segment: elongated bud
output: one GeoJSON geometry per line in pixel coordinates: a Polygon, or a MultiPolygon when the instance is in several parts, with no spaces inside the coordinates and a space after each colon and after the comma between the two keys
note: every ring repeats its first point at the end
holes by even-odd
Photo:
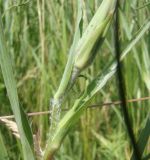
{"type": "Polygon", "coordinates": [[[83,35],[78,44],[76,50],[77,54],[75,60],[74,66],[74,70],[78,70],[78,73],[88,66],[90,65],[94,58],[96,53],[95,50],[96,48],[100,46],[105,38],[107,32],[110,25],[111,20],[115,11],[116,1],[117,0],[103,0],[103,1],[87,28],[83,34],[83,35]]]}

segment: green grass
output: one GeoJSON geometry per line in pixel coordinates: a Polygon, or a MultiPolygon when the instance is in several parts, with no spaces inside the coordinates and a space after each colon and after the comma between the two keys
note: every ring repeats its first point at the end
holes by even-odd
{"type": "MultiPolygon", "coordinates": [[[[1,11],[4,33],[3,40],[6,46],[7,52],[9,56],[7,60],[12,61],[12,68],[6,63],[8,68],[8,76],[11,76],[11,83],[6,84],[7,78],[0,71],[0,115],[8,115],[14,113],[11,109],[9,100],[11,92],[13,88],[10,89],[8,85],[17,89],[19,100],[19,105],[27,112],[32,112],[49,110],[50,100],[55,94],[59,85],[67,62],[69,51],[73,41],[75,30],[77,34],[75,41],[77,44],[79,37],[79,30],[83,24],[83,32],[93,16],[100,4],[102,0],[85,0],[86,8],[83,12],[87,14],[77,29],[77,21],[81,22],[81,13],[77,14],[78,7],[77,5],[78,1],[31,0],[27,1],[23,0],[0,0],[0,13],[1,11]],[[13,78],[15,78],[16,85],[14,85],[13,78]],[[10,73],[12,69],[14,74],[10,73]]],[[[115,104],[110,107],[102,107],[84,110],[80,119],[74,126],[68,133],[60,148],[55,155],[55,160],[94,160],[98,159],[111,160],[115,159],[124,160],[131,160],[132,152],[131,146],[121,112],[121,108],[115,104]]],[[[144,97],[149,96],[150,90],[150,37],[149,26],[150,6],[148,1],[127,0],[122,3],[120,11],[120,40],[122,53],[128,53],[123,60],[124,64],[124,75],[126,83],[127,95],[128,99],[144,97]]],[[[70,108],[69,114],[75,108],[71,109],[75,101],[78,98],[86,100],[86,105],[83,105],[84,109],[91,104],[101,103],[109,101],[114,101],[119,99],[115,74],[105,83],[107,79],[104,79],[106,73],[110,73],[108,69],[114,58],[113,33],[113,26],[111,25],[101,49],[99,49],[92,65],[81,73],[85,77],[79,77],[72,88],[67,95],[62,106],[64,108],[70,108]],[[92,91],[92,96],[87,97],[83,96],[81,98],[81,93],[86,92],[86,86],[90,86],[96,77],[99,81],[101,79],[100,87],[92,91]],[[103,83],[105,84],[102,89],[103,83]]],[[[148,119],[150,112],[150,100],[140,102],[130,103],[128,108],[136,139],[138,140],[140,136],[144,137],[145,141],[141,137],[140,143],[144,151],[143,158],[149,153],[150,144],[148,140],[150,132],[148,127],[140,134],[145,125],[149,123],[148,119]]],[[[0,149],[4,151],[2,156],[8,155],[10,160],[23,159],[20,141],[15,138],[7,127],[0,123],[0,129],[2,136],[0,136],[0,149]]],[[[35,135],[40,129],[40,143],[43,150],[49,136],[49,115],[44,116],[36,116],[29,119],[29,123],[35,135]]],[[[61,115],[63,118],[60,125],[67,116],[63,111],[61,115]]],[[[2,50],[0,50],[0,54],[5,53],[2,50]]],[[[4,46],[1,40],[1,48],[4,46]]],[[[16,92],[11,96],[16,96],[16,92]]],[[[24,119],[21,124],[24,125],[24,119]]],[[[80,104],[80,109],[83,109],[80,104]]],[[[19,119],[17,122],[20,123],[19,119]]]]}

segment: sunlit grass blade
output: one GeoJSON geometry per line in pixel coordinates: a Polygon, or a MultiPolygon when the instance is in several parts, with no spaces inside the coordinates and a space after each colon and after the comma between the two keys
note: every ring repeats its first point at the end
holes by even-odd
{"type": "Polygon", "coordinates": [[[13,113],[14,113],[16,122],[18,127],[21,138],[21,140],[23,151],[24,159],[27,160],[32,160],[34,159],[33,152],[33,142],[32,133],[27,119],[26,115],[23,110],[19,104],[19,100],[18,97],[16,84],[13,72],[12,64],[11,60],[11,56],[8,54],[8,50],[9,50],[7,47],[2,25],[1,16],[0,17],[0,63],[4,80],[8,95],[13,113]]]}
{"type": "Polygon", "coordinates": [[[76,23],[76,25],[74,37],[72,45],[70,49],[68,60],[66,65],[65,70],[58,89],[55,95],[54,94],[54,99],[56,100],[62,98],[63,95],[65,90],[66,90],[71,76],[72,70],[73,65],[76,52],[75,53],[75,49],[79,40],[81,36],[81,33],[80,24],[82,20],[82,5],[80,0],[78,0],[78,13],[76,23]]]}
{"type": "Polygon", "coordinates": [[[61,108],[62,98],[64,98],[65,94],[65,92],[69,84],[70,79],[72,71],[73,65],[75,54],[75,50],[77,43],[80,38],[81,34],[80,28],[80,24],[82,19],[82,11],[81,2],[82,1],[78,0],[78,12],[76,25],[74,37],[72,45],[70,49],[68,60],[66,65],[64,73],[57,91],[55,94],[53,99],[51,99],[50,110],[51,108],[50,122],[51,120],[50,133],[50,138],[52,138],[60,118],[61,108]]]}

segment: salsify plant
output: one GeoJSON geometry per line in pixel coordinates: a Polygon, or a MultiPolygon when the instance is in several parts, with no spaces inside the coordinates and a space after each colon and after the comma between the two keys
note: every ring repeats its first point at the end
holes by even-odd
{"type": "MultiPolygon", "coordinates": [[[[82,36],[80,38],[79,29],[79,25],[82,18],[81,5],[79,5],[78,12],[78,20],[76,28],[75,36],[73,44],[71,48],[67,63],[61,82],[55,95],[51,102],[51,108],[52,106],[51,114],[51,118],[50,136],[48,140],[46,148],[44,152],[44,159],[52,159],[54,154],[60,146],[62,141],[67,134],[69,130],[73,125],[79,118],[83,111],[86,107],[86,103],[104,86],[108,79],[110,79],[115,72],[116,72],[116,68],[117,64],[115,62],[110,65],[103,73],[105,75],[100,75],[95,78],[87,87],[82,95],[75,102],[73,106],[68,113],[64,116],[60,122],[61,104],[64,98],[73,85],[79,74],[91,64],[95,57],[98,49],[99,49],[103,42],[112,20],[116,7],[116,0],[104,0],[101,4],[99,8],[93,17],[82,36]]],[[[135,38],[137,39],[131,43],[123,53],[120,60],[124,58],[131,48],[131,47],[138,39],[140,36],[135,38]]],[[[146,28],[149,27],[149,23],[146,28]]]]}
{"type": "MultiPolygon", "coordinates": [[[[87,107],[86,103],[99,91],[100,91],[111,77],[115,74],[117,66],[117,64],[114,59],[102,72],[104,74],[99,74],[86,88],[82,95],[76,100],[73,106],[65,115],[58,124],[54,135],[52,139],[50,138],[49,138],[44,154],[44,160],[52,159],[53,156],[60,146],[64,138],[67,134],[68,132],[73,126],[76,123],[80,116],[87,107]]],[[[121,62],[130,51],[135,44],[139,41],[145,32],[149,29],[150,25],[150,21],[147,21],[143,27],[142,26],[141,30],[138,35],[135,36],[135,40],[134,38],[129,45],[125,49],[122,53],[120,58],[121,62]]],[[[145,148],[146,143],[145,143],[141,145],[145,146],[142,148],[145,148]]],[[[144,137],[147,139],[148,137],[149,136],[144,137]]],[[[140,139],[140,144],[142,143],[140,139]]]]}
{"type": "MultiPolygon", "coordinates": [[[[23,156],[25,160],[29,159],[31,160],[37,158],[43,160],[52,160],[56,151],[58,150],[65,137],[69,131],[75,124],[79,119],[83,112],[87,107],[87,103],[103,88],[109,79],[114,75],[116,71],[117,65],[116,61],[114,60],[99,74],[85,87],[85,89],[79,98],[75,100],[73,105],[71,109],[60,119],[61,110],[61,106],[68,93],[73,86],[76,80],[82,71],[89,67],[93,61],[97,53],[103,43],[105,38],[113,19],[113,15],[115,14],[117,0],[103,0],[100,6],[97,10],[90,22],[83,32],[81,34],[81,23],[83,20],[83,8],[82,4],[80,0],[78,0],[78,13],[75,32],[73,42],[69,52],[68,59],[63,76],[60,83],[59,87],[54,96],[51,100],[51,124],[49,132],[49,136],[44,150],[39,157],[36,152],[33,151],[37,149],[35,149],[32,131],[27,119],[26,115],[23,110],[19,104],[17,89],[13,72],[13,68],[11,63],[11,59],[3,31],[2,22],[0,19],[0,63],[4,80],[8,94],[12,110],[14,114],[22,146],[23,156]]],[[[150,22],[148,19],[143,26],[135,36],[130,42],[128,46],[124,49],[121,55],[120,61],[122,61],[125,57],[135,45],[143,36],[147,32],[150,27],[150,22]]],[[[141,135],[138,143],[143,147],[139,149],[143,152],[149,135],[147,134],[143,135],[143,133],[147,133],[149,122],[149,118],[144,131],[141,135]],[[142,137],[145,137],[143,142],[142,137]]],[[[4,152],[3,156],[4,158],[7,154],[0,134],[0,146],[4,152]]],[[[134,160],[134,155],[132,157],[134,160]]]]}
{"type": "Polygon", "coordinates": [[[97,53],[97,49],[99,49],[102,44],[104,40],[112,19],[115,11],[116,1],[117,0],[106,0],[101,3],[101,4],[82,36],[81,38],[80,35],[80,30],[79,26],[80,22],[82,19],[82,7],[79,0],[79,6],[78,11],[79,9],[78,19],[74,41],[70,51],[67,64],[61,81],[57,91],[54,97],[51,101],[51,118],[50,116],[51,123],[50,132],[51,138],[52,138],[58,123],[60,115],[61,105],[63,99],[66,95],[66,93],[70,90],[79,74],[81,73],[81,71],[88,67],[92,62],[97,53]]]}

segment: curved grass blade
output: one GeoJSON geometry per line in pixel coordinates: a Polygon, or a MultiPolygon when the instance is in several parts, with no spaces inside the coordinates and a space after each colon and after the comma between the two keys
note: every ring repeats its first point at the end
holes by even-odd
{"type": "Polygon", "coordinates": [[[50,120],[51,124],[50,129],[50,138],[52,138],[56,128],[57,128],[58,123],[60,119],[61,107],[62,99],[64,95],[64,90],[65,92],[67,88],[69,83],[68,83],[70,79],[72,71],[73,65],[75,54],[75,50],[77,43],[80,38],[81,35],[80,30],[80,25],[82,18],[82,11],[81,2],[82,1],[78,0],[78,11],[76,27],[74,36],[73,43],[70,50],[68,59],[63,76],[58,89],[54,97],[51,101],[50,107],[51,111],[50,120]]]}
{"type": "Polygon", "coordinates": [[[80,24],[82,20],[82,5],[80,0],[78,0],[78,12],[76,25],[74,37],[72,45],[70,49],[68,60],[67,62],[63,76],[58,89],[55,95],[54,96],[55,99],[60,99],[64,93],[64,89],[65,91],[68,85],[68,82],[70,78],[72,71],[73,64],[75,56],[75,49],[80,38],[81,37],[80,24]]]}
{"type": "MultiPolygon", "coordinates": [[[[76,100],[73,106],[66,114],[62,119],[58,125],[58,127],[52,140],[53,141],[48,141],[48,144],[45,151],[43,160],[44,159],[45,160],[51,159],[60,146],[64,138],[67,134],[68,132],[73,126],[76,123],[80,116],[87,107],[86,104],[92,97],[104,87],[108,80],[110,80],[115,73],[116,72],[117,64],[115,60],[114,59],[107,68],[105,68],[103,72],[99,75],[89,84],[84,92],[80,98],[76,100]]],[[[143,27],[139,30],[138,34],[132,40],[123,52],[122,51],[121,57],[121,61],[123,60],[135,45],[143,36],[148,30],[150,27],[150,21],[146,21],[146,22],[143,27]]]]}
{"type": "Polygon", "coordinates": [[[19,104],[19,100],[18,97],[16,84],[15,79],[13,74],[13,70],[10,57],[7,51],[8,49],[6,45],[5,37],[4,36],[2,24],[1,15],[0,16],[0,63],[4,80],[8,95],[13,113],[14,113],[16,122],[18,127],[19,133],[20,133],[22,146],[24,158],[26,160],[32,160],[34,159],[33,152],[33,142],[32,133],[27,119],[26,115],[23,110],[19,104]]]}

